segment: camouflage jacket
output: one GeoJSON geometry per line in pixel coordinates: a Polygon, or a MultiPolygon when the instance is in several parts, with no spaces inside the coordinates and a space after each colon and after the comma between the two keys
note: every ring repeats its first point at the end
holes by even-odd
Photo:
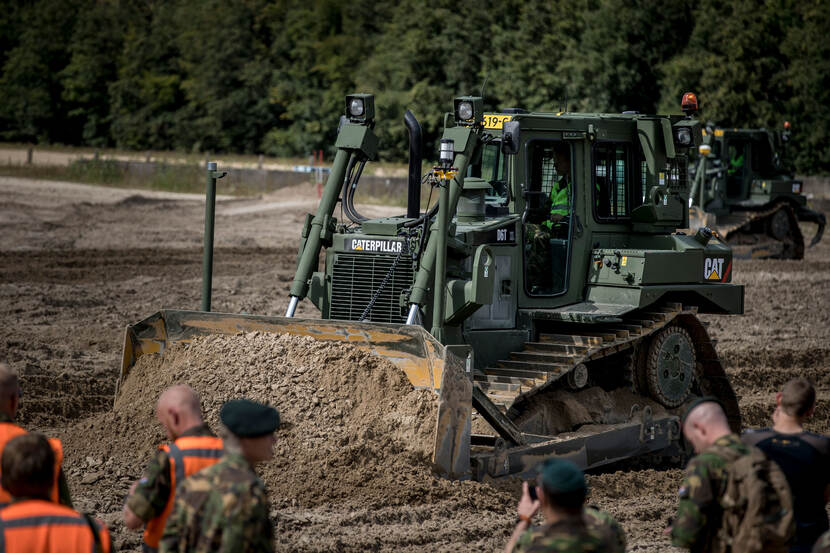
{"type": "Polygon", "coordinates": [[[520,537],[514,549],[514,553],[544,553],[548,552],[569,553],[586,553],[590,552],[615,553],[624,553],[626,545],[625,535],[619,524],[607,513],[591,507],[584,508],[582,519],[565,520],[539,527],[530,528],[520,537]]]}
{"type": "Polygon", "coordinates": [[[827,531],[819,537],[812,550],[812,553],[830,553],[830,531],[827,531]]]}
{"type": "MultiPolygon", "coordinates": [[[[712,550],[712,541],[720,528],[722,513],[719,501],[726,489],[728,470],[728,462],[710,447],[693,458],[688,465],[678,493],[679,498],[677,513],[672,525],[671,537],[673,545],[689,549],[694,552],[712,550]]],[[[742,443],[737,434],[730,434],[717,439],[713,445],[733,449],[743,455],[750,453],[749,447],[742,443]]]]}
{"type": "Polygon", "coordinates": [[[248,462],[240,454],[226,453],[219,462],[189,477],[177,490],[175,502],[161,539],[159,551],[163,553],[254,552],[274,552],[273,528],[269,516],[269,503],[265,487],[248,462]]]}
{"type": "MultiPolygon", "coordinates": [[[[133,513],[146,523],[162,514],[172,492],[172,483],[169,457],[168,453],[162,450],[158,450],[147,466],[134,491],[127,501],[127,505],[133,513]]],[[[203,424],[184,431],[180,437],[193,436],[214,436],[209,427],[203,424]]]]}

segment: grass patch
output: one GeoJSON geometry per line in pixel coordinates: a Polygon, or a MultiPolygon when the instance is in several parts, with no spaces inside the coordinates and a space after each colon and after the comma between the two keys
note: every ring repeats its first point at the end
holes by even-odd
{"type": "MultiPolygon", "coordinates": [[[[172,164],[103,159],[77,159],[66,165],[50,165],[0,164],[0,176],[74,182],[118,188],[204,194],[206,179],[206,172],[202,164],[172,164]]],[[[230,168],[227,176],[217,182],[217,190],[219,194],[248,197],[276,191],[285,186],[307,182],[311,187],[312,174],[291,174],[293,182],[279,182],[279,172],[256,171],[249,169],[236,169],[230,168]]],[[[361,180],[355,203],[386,205],[405,207],[407,196],[406,187],[385,179],[367,175],[361,180]]],[[[422,189],[423,203],[427,197],[428,189],[422,189]]]]}
{"type": "MultiPolygon", "coordinates": [[[[83,160],[74,160],[65,166],[11,165],[0,165],[0,175],[14,177],[66,181],[123,188],[130,188],[189,193],[204,193],[206,176],[202,166],[179,164],[174,165],[158,164],[145,164],[140,168],[134,167],[129,163],[111,160],[83,160]]],[[[234,190],[221,192],[239,195],[249,195],[253,192],[236,186],[234,190]]]]}

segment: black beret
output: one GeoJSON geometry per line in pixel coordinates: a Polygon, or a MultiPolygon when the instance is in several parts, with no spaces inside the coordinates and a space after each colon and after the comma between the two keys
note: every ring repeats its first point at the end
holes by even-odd
{"type": "Polygon", "coordinates": [[[573,462],[563,459],[555,457],[545,460],[540,467],[540,473],[542,486],[548,493],[555,494],[563,494],[587,490],[587,484],[583,472],[573,462]]]}
{"type": "Polygon", "coordinates": [[[228,401],[220,409],[220,419],[230,432],[239,437],[256,437],[269,434],[275,431],[280,425],[279,413],[275,408],[243,398],[228,401]]]}
{"type": "Polygon", "coordinates": [[[705,396],[701,397],[698,397],[691,401],[685,411],[681,418],[681,431],[685,424],[686,420],[691,412],[697,407],[702,404],[711,402],[719,405],[725,412],[725,408],[723,404],[720,400],[713,396],[705,396]]]}

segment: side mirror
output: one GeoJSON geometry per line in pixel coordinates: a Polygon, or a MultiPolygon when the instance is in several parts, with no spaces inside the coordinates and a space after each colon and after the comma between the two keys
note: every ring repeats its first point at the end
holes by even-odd
{"type": "Polygon", "coordinates": [[[520,121],[505,121],[503,124],[503,128],[501,149],[503,154],[510,155],[514,155],[518,153],[520,145],[520,121]]]}

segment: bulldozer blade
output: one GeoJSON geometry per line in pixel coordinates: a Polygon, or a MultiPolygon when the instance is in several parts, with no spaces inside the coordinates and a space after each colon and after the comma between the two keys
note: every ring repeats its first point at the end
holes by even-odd
{"type": "Polygon", "coordinates": [[[318,340],[344,342],[363,350],[382,356],[402,370],[414,387],[433,390],[438,396],[433,458],[434,469],[440,474],[454,478],[468,477],[470,472],[470,432],[472,403],[471,358],[468,346],[444,346],[420,326],[293,318],[176,310],[161,310],[140,322],[126,327],[121,368],[116,394],[138,359],[145,354],[161,353],[171,344],[181,342],[186,343],[201,335],[220,334],[232,335],[247,332],[263,332],[313,337],[318,340]]]}
{"type": "Polygon", "coordinates": [[[796,215],[799,222],[810,222],[815,223],[818,227],[816,233],[811,240],[808,247],[812,247],[820,241],[824,232],[826,224],[826,217],[824,213],[815,211],[799,205],[796,215]]]}

